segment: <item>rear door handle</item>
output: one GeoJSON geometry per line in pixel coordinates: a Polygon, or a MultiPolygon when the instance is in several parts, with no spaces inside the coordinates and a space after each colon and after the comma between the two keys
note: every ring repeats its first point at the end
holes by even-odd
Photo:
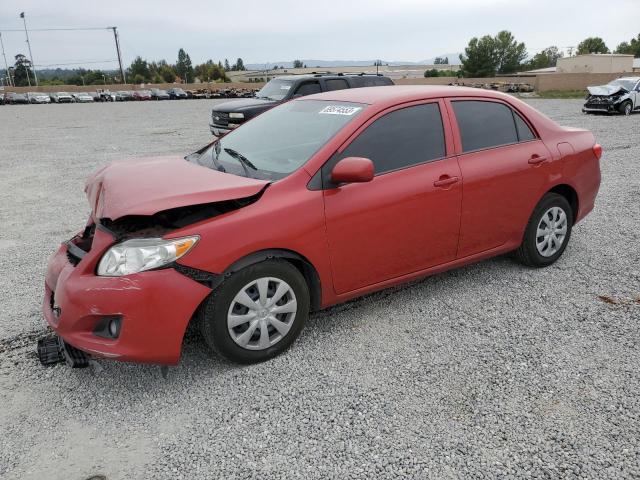
{"type": "Polygon", "coordinates": [[[438,180],[434,181],[433,185],[436,187],[445,187],[453,184],[459,181],[459,177],[455,176],[451,177],[447,176],[443,176],[438,180]]]}
{"type": "Polygon", "coordinates": [[[540,156],[535,154],[528,160],[528,163],[533,165],[542,163],[546,161],[548,159],[544,156],[540,156]]]}

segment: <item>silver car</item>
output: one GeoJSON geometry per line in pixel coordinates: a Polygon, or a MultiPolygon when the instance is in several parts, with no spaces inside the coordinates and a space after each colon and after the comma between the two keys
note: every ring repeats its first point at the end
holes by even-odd
{"type": "Polygon", "coordinates": [[[625,115],[629,115],[635,111],[640,111],[640,77],[622,77],[608,83],[607,85],[586,87],[589,92],[582,110],[585,113],[621,113],[625,115]]]}
{"type": "Polygon", "coordinates": [[[30,92],[27,94],[28,100],[29,98],[29,103],[34,104],[46,104],[51,102],[51,99],[49,95],[50,94],[38,92],[30,92]]]}
{"type": "Polygon", "coordinates": [[[55,103],[74,103],[75,101],[73,97],[73,96],[66,92],[56,92],[50,94],[51,101],[55,103]]]}
{"type": "Polygon", "coordinates": [[[89,93],[85,92],[76,92],[72,94],[73,97],[77,103],[90,103],[94,102],[94,98],[89,93]]]}

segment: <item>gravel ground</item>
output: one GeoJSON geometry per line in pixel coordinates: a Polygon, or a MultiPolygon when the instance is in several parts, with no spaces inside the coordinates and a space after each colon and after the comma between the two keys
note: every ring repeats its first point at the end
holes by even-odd
{"type": "Polygon", "coordinates": [[[109,479],[364,478],[640,478],[640,358],[638,352],[640,337],[640,178],[638,174],[640,117],[589,117],[579,114],[580,100],[529,100],[532,104],[564,125],[590,128],[604,147],[603,183],[595,211],[575,229],[563,259],[543,271],[526,269],[503,257],[385,291],[314,315],[291,351],[265,364],[237,367],[208,354],[196,336],[187,338],[182,362],[163,380],[158,367],[101,361],[101,369],[71,370],[61,365],[46,369],[39,365],[33,351],[36,338],[45,331],[39,308],[46,260],[57,244],[82,227],[89,212],[82,190],[85,177],[100,165],[122,156],[185,152],[208,141],[208,113],[214,101],[0,107],[3,147],[0,153],[0,406],[0,477],[8,479],[82,479],[101,472],[109,479]]]}

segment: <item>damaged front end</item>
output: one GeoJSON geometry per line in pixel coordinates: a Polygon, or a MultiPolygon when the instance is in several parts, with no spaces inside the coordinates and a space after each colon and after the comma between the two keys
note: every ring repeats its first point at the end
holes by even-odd
{"type": "Polygon", "coordinates": [[[39,341],[38,356],[43,364],[66,363],[77,368],[87,366],[91,357],[167,365],[178,363],[184,331],[197,308],[221,280],[221,275],[181,265],[178,259],[198,243],[199,237],[196,233],[187,237],[173,238],[172,233],[182,228],[248,207],[260,199],[271,182],[228,175],[172,159],[151,159],[140,163],[116,163],[100,171],[89,180],[86,190],[91,208],[91,215],[85,228],[70,240],[62,243],[49,262],[46,275],[43,308],[44,317],[55,335],[39,341]],[[150,165],[153,173],[146,175],[147,181],[139,181],[150,165]]]}
{"type": "Polygon", "coordinates": [[[630,92],[621,86],[605,85],[602,86],[588,87],[589,94],[586,97],[586,101],[582,110],[585,113],[617,113],[621,112],[621,107],[623,103],[630,100],[630,92]]]}

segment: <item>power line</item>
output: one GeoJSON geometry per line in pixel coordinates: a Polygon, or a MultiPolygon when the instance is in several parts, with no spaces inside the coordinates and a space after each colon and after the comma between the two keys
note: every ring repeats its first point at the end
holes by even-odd
{"type": "Polygon", "coordinates": [[[96,64],[107,63],[116,63],[119,61],[116,59],[108,59],[110,60],[90,61],[83,61],[67,63],[63,63],[41,64],[36,65],[39,67],[65,66],[74,65],[96,64]]]}
{"type": "MultiPolygon", "coordinates": [[[[43,28],[35,29],[31,28],[29,31],[79,31],[102,30],[110,30],[114,27],[86,27],[84,28],[43,28]]],[[[17,29],[4,29],[0,32],[22,32],[25,30],[17,29]]]]}

